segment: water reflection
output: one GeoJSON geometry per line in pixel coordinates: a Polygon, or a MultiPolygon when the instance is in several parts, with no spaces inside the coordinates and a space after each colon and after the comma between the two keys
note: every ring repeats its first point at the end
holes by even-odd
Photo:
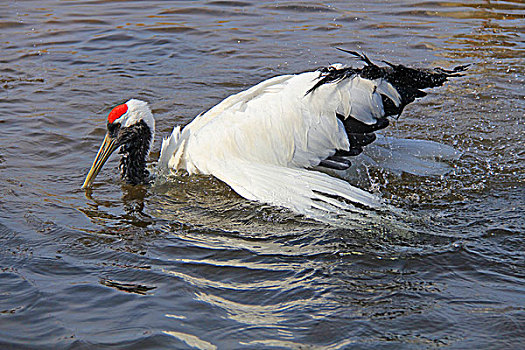
{"type": "Polygon", "coordinates": [[[118,221],[119,224],[129,224],[135,226],[144,228],[153,223],[153,219],[149,215],[144,212],[145,207],[145,203],[148,197],[149,185],[134,186],[123,184],[121,187],[122,193],[121,197],[117,199],[107,199],[97,193],[96,190],[90,189],[85,190],[85,196],[88,200],[87,207],[78,209],[92,220],[97,222],[101,219],[109,219],[113,221],[118,221]],[[113,215],[102,208],[117,208],[121,209],[125,212],[118,215],[113,215]]]}
{"type": "Polygon", "coordinates": [[[203,340],[198,337],[194,335],[180,332],[170,331],[164,331],[163,333],[171,336],[181,340],[188,346],[201,350],[214,350],[218,347],[213,344],[203,340]]]}

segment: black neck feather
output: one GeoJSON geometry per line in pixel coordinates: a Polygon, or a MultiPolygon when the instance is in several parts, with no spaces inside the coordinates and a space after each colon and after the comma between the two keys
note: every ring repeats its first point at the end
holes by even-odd
{"type": "Polygon", "coordinates": [[[129,127],[121,129],[119,137],[121,141],[122,145],[119,152],[121,156],[119,167],[121,172],[122,179],[133,185],[139,184],[147,182],[149,176],[149,172],[146,168],[146,161],[149,151],[152,137],[152,133],[149,127],[143,120],[129,127]]]}

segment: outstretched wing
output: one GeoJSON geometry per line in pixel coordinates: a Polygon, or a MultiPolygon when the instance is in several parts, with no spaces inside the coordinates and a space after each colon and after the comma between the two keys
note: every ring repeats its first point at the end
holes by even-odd
{"type": "Polygon", "coordinates": [[[319,165],[321,161],[335,154],[337,150],[349,151],[350,141],[343,121],[337,115],[344,115],[366,125],[373,125],[385,115],[381,95],[387,95],[395,103],[399,103],[399,97],[389,83],[381,79],[374,81],[361,78],[357,75],[336,83],[324,84],[309,93],[308,92],[320,77],[321,72],[309,72],[291,76],[277,77],[264,82],[248,90],[228,98],[190,124],[183,131],[182,139],[187,138],[184,163],[190,172],[210,173],[206,165],[212,159],[221,159],[226,162],[233,157],[252,162],[277,165],[285,167],[310,168],[319,165]]]}
{"type": "Polygon", "coordinates": [[[402,66],[377,67],[364,56],[360,56],[367,65],[360,69],[346,68],[341,65],[333,65],[315,72],[281,76],[267,80],[245,91],[229,97],[207,112],[199,116],[180,132],[175,130],[171,137],[163,142],[160,165],[172,169],[184,169],[191,173],[211,174],[225,182],[243,197],[289,208],[297,212],[306,213],[312,208],[324,209],[343,208],[349,205],[340,199],[376,207],[381,202],[372,195],[354,187],[346,182],[312,170],[316,166],[345,170],[350,164],[348,158],[361,152],[363,146],[375,140],[373,132],[388,125],[388,115],[400,114],[405,105],[425,94],[419,89],[441,85],[450,76],[455,76],[466,67],[448,71],[440,70],[430,71],[413,69],[402,66]]]}

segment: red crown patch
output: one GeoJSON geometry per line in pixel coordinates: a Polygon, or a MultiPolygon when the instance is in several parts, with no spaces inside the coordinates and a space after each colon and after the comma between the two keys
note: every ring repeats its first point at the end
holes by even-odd
{"type": "Polygon", "coordinates": [[[129,107],[125,104],[121,104],[113,108],[111,112],[109,113],[108,117],[108,121],[110,124],[114,122],[115,120],[119,118],[127,112],[128,108],[129,107]]]}

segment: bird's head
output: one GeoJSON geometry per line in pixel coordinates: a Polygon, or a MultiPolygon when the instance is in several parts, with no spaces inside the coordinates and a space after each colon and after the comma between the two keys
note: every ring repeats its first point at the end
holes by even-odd
{"type": "Polygon", "coordinates": [[[89,188],[111,154],[120,147],[119,153],[122,155],[119,168],[120,168],[122,177],[126,182],[133,184],[137,184],[145,182],[150,174],[146,169],[146,159],[149,153],[152,143],[155,127],[154,119],[150,109],[146,102],[135,99],[131,99],[125,103],[114,107],[109,114],[107,122],[107,132],[83,185],[83,189],[89,188]]]}

